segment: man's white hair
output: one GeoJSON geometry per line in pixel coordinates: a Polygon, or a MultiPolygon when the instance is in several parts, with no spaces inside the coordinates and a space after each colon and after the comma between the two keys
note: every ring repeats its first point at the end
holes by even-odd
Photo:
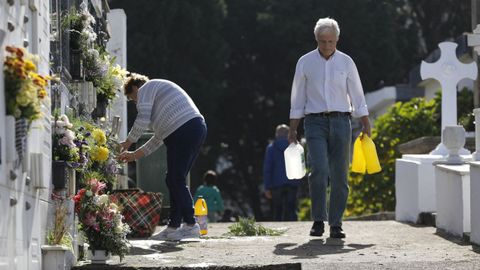
{"type": "Polygon", "coordinates": [[[337,38],[339,37],[340,33],[340,29],[336,20],[333,19],[328,17],[324,17],[326,18],[320,18],[317,22],[314,28],[314,34],[316,39],[320,33],[321,34],[327,32],[332,31],[335,33],[337,38]]]}

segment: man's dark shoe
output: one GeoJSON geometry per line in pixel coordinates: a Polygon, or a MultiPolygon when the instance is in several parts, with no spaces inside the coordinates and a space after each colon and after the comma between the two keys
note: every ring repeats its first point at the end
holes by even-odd
{"type": "Polygon", "coordinates": [[[333,226],[331,227],[330,228],[330,237],[333,238],[345,238],[346,236],[346,234],[345,234],[340,226],[333,226]]]}
{"type": "Polygon", "coordinates": [[[315,221],[310,231],[310,236],[322,236],[324,232],[324,222],[322,221],[315,221]]]}

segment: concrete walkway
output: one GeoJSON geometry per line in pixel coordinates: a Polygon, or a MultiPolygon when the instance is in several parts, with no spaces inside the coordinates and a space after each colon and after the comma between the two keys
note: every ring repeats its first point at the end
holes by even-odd
{"type": "Polygon", "coordinates": [[[223,223],[209,224],[209,236],[197,241],[168,242],[145,240],[132,240],[133,248],[123,263],[119,263],[117,256],[113,257],[108,266],[102,267],[84,264],[73,269],[226,269],[273,269],[277,270],[290,269],[314,270],[319,269],[440,269],[480,269],[480,248],[453,237],[437,232],[435,227],[418,226],[392,221],[346,221],[343,227],[348,236],[343,240],[327,238],[328,233],[322,237],[310,237],[308,233],[312,222],[295,222],[261,223],[268,228],[287,228],[286,232],[283,236],[261,237],[224,237],[231,223],[223,223]]]}

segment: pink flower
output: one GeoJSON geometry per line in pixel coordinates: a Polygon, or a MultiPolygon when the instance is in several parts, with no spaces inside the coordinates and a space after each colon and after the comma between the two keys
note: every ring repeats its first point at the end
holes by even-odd
{"type": "Polygon", "coordinates": [[[95,192],[93,193],[97,194],[105,189],[106,185],[106,184],[102,182],[97,180],[98,179],[93,178],[92,180],[91,178],[88,184],[91,186],[92,192],[95,192]]]}
{"type": "Polygon", "coordinates": [[[83,223],[87,225],[88,226],[92,226],[96,224],[96,215],[94,213],[90,212],[86,214],[83,223]]]}
{"type": "Polygon", "coordinates": [[[75,145],[73,141],[66,137],[62,137],[59,141],[59,142],[61,145],[65,145],[69,147],[75,147],[75,145]]]}

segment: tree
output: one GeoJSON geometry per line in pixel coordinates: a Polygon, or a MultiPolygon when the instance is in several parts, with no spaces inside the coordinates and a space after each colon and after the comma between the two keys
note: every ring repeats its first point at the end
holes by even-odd
{"type": "MultiPolygon", "coordinates": [[[[148,1],[110,0],[111,8],[124,8],[128,19],[128,69],[154,77],[171,79],[186,89],[206,117],[208,128],[207,140],[191,174],[193,189],[200,184],[201,173],[217,166],[220,180],[219,186],[224,196],[243,215],[255,215],[257,220],[262,220],[264,215],[261,206],[262,164],[265,147],[274,134],[275,125],[289,121],[290,90],[296,62],[300,56],[314,49],[316,45],[313,34],[313,28],[318,18],[328,16],[338,20],[341,30],[338,48],[351,56],[359,69],[365,92],[374,91],[380,84],[394,84],[406,81],[411,68],[418,64],[428,50],[436,48],[436,43],[447,38],[453,38],[470,29],[464,23],[466,0],[461,0],[460,7],[454,5],[459,1],[445,0],[441,5],[432,0],[349,0],[339,1],[317,0],[204,0],[148,1]]],[[[391,200],[386,198],[385,205],[391,205],[391,200]]]]}

